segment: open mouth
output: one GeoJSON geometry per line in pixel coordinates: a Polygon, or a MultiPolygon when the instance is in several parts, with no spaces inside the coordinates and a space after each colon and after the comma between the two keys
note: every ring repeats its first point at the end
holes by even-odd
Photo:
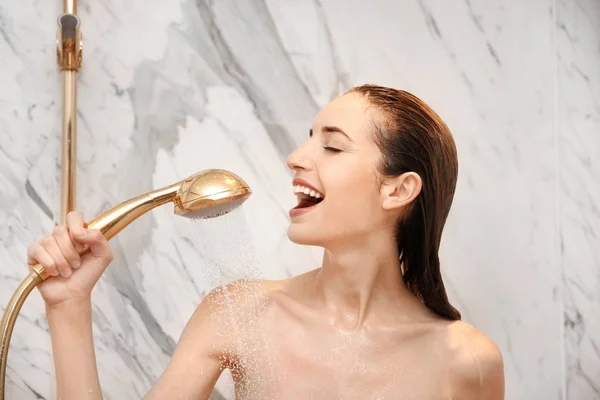
{"type": "Polygon", "coordinates": [[[300,185],[296,185],[293,190],[298,198],[298,204],[294,209],[299,209],[308,208],[314,206],[318,204],[324,200],[324,196],[322,194],[311,189],[300,185]]]}

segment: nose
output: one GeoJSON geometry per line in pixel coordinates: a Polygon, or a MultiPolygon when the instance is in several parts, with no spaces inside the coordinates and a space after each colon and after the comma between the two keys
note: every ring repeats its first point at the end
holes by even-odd
{"type": "Polygon", "coordinates": [[[286,160],[287,166],[292,170],[302,169],[306,170],[311,169],[312,164],[307,147],[308,147],[308,142],[290,154],[288,156],[286,160]]]}

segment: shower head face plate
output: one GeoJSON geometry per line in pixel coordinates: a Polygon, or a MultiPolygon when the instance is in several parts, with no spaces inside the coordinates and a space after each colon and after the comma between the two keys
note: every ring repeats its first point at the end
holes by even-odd
{"type": "Polygon", "coordinates": [[[235,209],[245,202],[252,192],[248,185],[238,176],[228,171],[216,169],[202,171],[188,178],[183,181],[175,200],[175,213],[189,218],[213,218],[227,213],[235,209]]]}

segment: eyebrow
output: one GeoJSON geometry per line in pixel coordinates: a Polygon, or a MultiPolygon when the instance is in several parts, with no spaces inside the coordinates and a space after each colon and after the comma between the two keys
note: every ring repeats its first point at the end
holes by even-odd
{"type": "MultiPolygon", "coordinates": [[[[340,128],[335,126],[323,126],[321,130],[324,133],[339,133],[343,135],[352,142],[354,141],[340,128]]],[[[309,134],[311,138],[313,134],[313,129],[310,129],[309,134]]]]}

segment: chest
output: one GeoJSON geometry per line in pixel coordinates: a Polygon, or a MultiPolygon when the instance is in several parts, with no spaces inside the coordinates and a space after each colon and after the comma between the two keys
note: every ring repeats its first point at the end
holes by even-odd
{"type": "Polygon", "coordinates": [[[281,323],[262,327],[260,334],[253,335],[256,339],[251,345],[241,346],[240,359],[235,375],[237,399],[382,399],[431,400],[452,399],[451,382],[443,364],[443,343],[433,338],[406,337],[396,332],[347,332],[291,322],[286,324],[281,323]]]}

